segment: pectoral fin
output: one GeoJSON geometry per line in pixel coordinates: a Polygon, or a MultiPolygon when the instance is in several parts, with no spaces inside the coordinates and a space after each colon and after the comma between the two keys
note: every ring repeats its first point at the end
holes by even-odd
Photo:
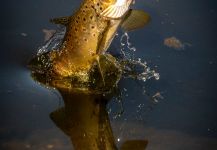
{"type": "Polygon", "coordinates": [[[130,10],[128,14],[126,16],[123,22],[122,23],[121,28],[122,26],[123,30],[127,32],[130,31],[140,28],[144,26],[150,22],[150,18],[149,14],[141,10],[130,10]]]}
{"type": "Polygon", "coordinates": [[[112,41],[115,36],[115,34],[117,30],[117,29],[121,23],[123,21],[119,19],[111,21],[107,28],[105,30],[103,34],[103,37],[100,39],[97,50],[97,54],[102,54],[107,50],[110,45],[112,41]]]}
{"type": "Polygon", "coordinates": [[[124,142],[122,146],[121,145],[121,150],[135,150],[133,149],[138,150],[145,150],[147,146],[148,142],[149,141],[143,140],[130,140],[132,141],[128,141],[124,142]]]}
{"type": "Polygon", "coordinates": [[[101,76],[103,83],[104,87],[105,85],[105,81],[103,72],[101,66],[100,62],[99,58],[100,60],[99,56],[96,56],[95,61],[96,59],[97,66],[99,70],[99,72],[101,76]]]}
{"type": "Polygon", "coordinates": [[[108,54],[101,54],[103,55],[99,55],[95,56],[94,60],[96,64],[94,66],[93,64],[93,69],[91,69],[90,74],[90,80],[95,82],[92,82],[92,86],[95,87],[99,88],[101,90],[110,90],[117,85],[117,84],[120,79],[122,72],[122,71],[118,62],[112,55],[108,54]]]}
{"type": "Polygon", "coordinates": [[[70,18],[71,17],[66,16],[68,17],[63,17],[50,19],[50,22],[55,24],[59,24],[67,26],[69,22],[70,18]]]}

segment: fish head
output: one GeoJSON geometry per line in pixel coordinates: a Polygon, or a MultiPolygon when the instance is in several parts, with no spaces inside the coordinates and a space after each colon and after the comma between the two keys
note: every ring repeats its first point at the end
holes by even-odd
{"type": "Polygon", "coordinates": [[[136,1],[134,0],[101,0],[101,4],[102,3],[107,5],[107,8],[103,11],[101,13],[102,16],[109,18],[116,19],[120,18],[125,15],[125,14],[129,9],[131,4],[132,4],[136,1]]]}

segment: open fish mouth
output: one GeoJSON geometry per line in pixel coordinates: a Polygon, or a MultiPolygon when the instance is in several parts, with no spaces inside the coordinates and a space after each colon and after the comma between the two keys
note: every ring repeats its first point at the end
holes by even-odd
{"type": "Polygon", "coordinates": [[[112,18],[120,18],[129,10],[129,6],[132,4],[133,0],[117,0],[117,2],[115,4],[111,5],[102,12],[101,15],[105,17],[112,18]]]}

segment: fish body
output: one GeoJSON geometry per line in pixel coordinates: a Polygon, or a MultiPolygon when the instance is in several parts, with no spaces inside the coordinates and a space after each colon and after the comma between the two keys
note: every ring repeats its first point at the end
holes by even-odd
{"type": "MultiPolygon", "coordinates": [[[[111,13],[107,12],[110,6],[114,6],[112,5],[115,4],[115,0],[85,0],[75,14],[69,18],[65,38],[64,36],[63,44],[61,47],[59,52],[53,62],[53,70],[57,73],[62,76],[72,76],[74,73],[80,76],[84,75],[85,76],[91,68],[92,64],[96,59],[98,55],[106,51],[110,44],[122,20],[121,16],[118,14],[113,18],[109,18],[105,16],[109,14],[112,17],[111,13]]],[[[122,15],[128,11],[129,3],[124,10],[122,15]]],[[[118,5],[122,4],[118,0],[118,5]]],[[[120,0],[123,2],[127,0],[120,0]]]]}
{"type": "Polygon", "coordinates": [[[66,26],[66,32],[63,39],[62,44],[58,50],[52,50],[46,53],[38,55],[30,61],[29,66],[33,71],[44,74],[53,78],[63,79],[69,78],[79,83],[94,83],[97,81],[90,76],[96,73],[93,72],[98,72],[99,74],[93,76],[97,78],[101,78],[99,81],[105,85],[107,79],[106,75],[111,74],[111,70],[116,70],[115,72],[119,74],[118,77],[120,77],[122,69],[120,65],[113,56],[105,53],[112,41],[119,27],[126,31],[131,31],[135,29],[140,28],[147,24],[149,22],[150,18],[148,14],[141,10],[135,10],[129,9],[129,8],[133,0],[84,0],[79,9],[71,16],[51,19],[51,22],[57,24],[61,24],[66,26]]]}

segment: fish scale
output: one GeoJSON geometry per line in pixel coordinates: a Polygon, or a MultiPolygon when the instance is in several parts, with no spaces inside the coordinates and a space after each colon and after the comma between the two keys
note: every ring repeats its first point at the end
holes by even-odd
{"type": "Polygon", "coordinates": [[[56,72],[64,76],[72,75],[74,73],[78,74],[82,74],[88,71],[91,67],[91,63],[94,59],[96,54],[99,42],[102,37],[103,32],[109,24],[110,20],[103,17],[99,15],[106,8],[109,3],[103,3],[99,1],[85,0],[81,6],[75,14],[71,18],[67,27],[66,35],[65,35],[62,47],[60,49],[61,53],[56,57],[53,64],[55,72],[56,72]]]}
{"type": "MultiPolygon", "coordinates": [[[[126,31],[130,31],[143,26],[148,22],[149,18],[147,14],[142,11],[136,10],[127,10],[126,14],[121,18],[116,19],[108,17],[118,16],[124,12],[117,11],[116,4],[108,3],[114,1],[104,0],[85,0],[84,2],[78,10],[73,16],[52,19],[51,22],[64,25],[66,26],[66,33],[59,51],[53,50],[39,54],[30,61],[29,66],[32,70],[31,75],[35,81],[39,82],[47,87],[53,87],[59,91],[64,99],[65,107],[59,109],[51,113],[50,117],[54,122],[65,134],[69,136],[74,148],[76,149],[89,150],[117,150],[114,137],[111,128],[106,108],[107,100],[104,98],[112,97],[114,87],[118,84],[124,67],[128,65],[122,66],[111,54],[104,54],[111,42],[119,26],[126,31]],[[98,65],[93,65],[93,61],[98,61],[98,65]],[[91,67],[93,67],[93,71],[88,72],[91,67]]],[[[120,149],[123,150],[130,150],[134,149],[139,150],[144,149],[147,145],[147,141],[143,140],[130,140],[128,141],[124,141],[120,149]]],[[[117,0],[118,6],[125,1],[129,2],[130,0],[117,0]]],[[[121,11],[127,7],[121,7],[121,11]]]]}
{"type": "Polygon", "coordinates": [[[101,63],[102,58],[109,56],[108,60],[112,60],[113,66],[116,66],[117,62],[115,58],[113,59],[109,59],[113,56],[106,55],[105,53],[112,41],[116,33],[118,28],[121,27],[126,32],[143,27],[145,25],[149,22],[150,18],[148,14],[141,10],[134,10],[128,9],[133,0],[84,0],[80,7],[72,16],[66,17],[55,18],[50,20],[52,23],[59,24],[66,26],[66,32],[63,39],[62,44],[58,50],[52,50],[46,53],[36,56],[30,63],[30,67],[37,71],[44,72],[53,76],[60,78],[68,77],[76,80],[80,82],[85,83],[90,82],[90,75],[96,68],[101,75],[101,78],[104,83],[104,77],[103,72],[107,72],[110,68],[103,68],[104,64],[101,63]],[[41,65],[43,62],[41,62],[42,58],[45,58],[44,62],[51,64],[47,68],[46,65],[41,65]]]}

